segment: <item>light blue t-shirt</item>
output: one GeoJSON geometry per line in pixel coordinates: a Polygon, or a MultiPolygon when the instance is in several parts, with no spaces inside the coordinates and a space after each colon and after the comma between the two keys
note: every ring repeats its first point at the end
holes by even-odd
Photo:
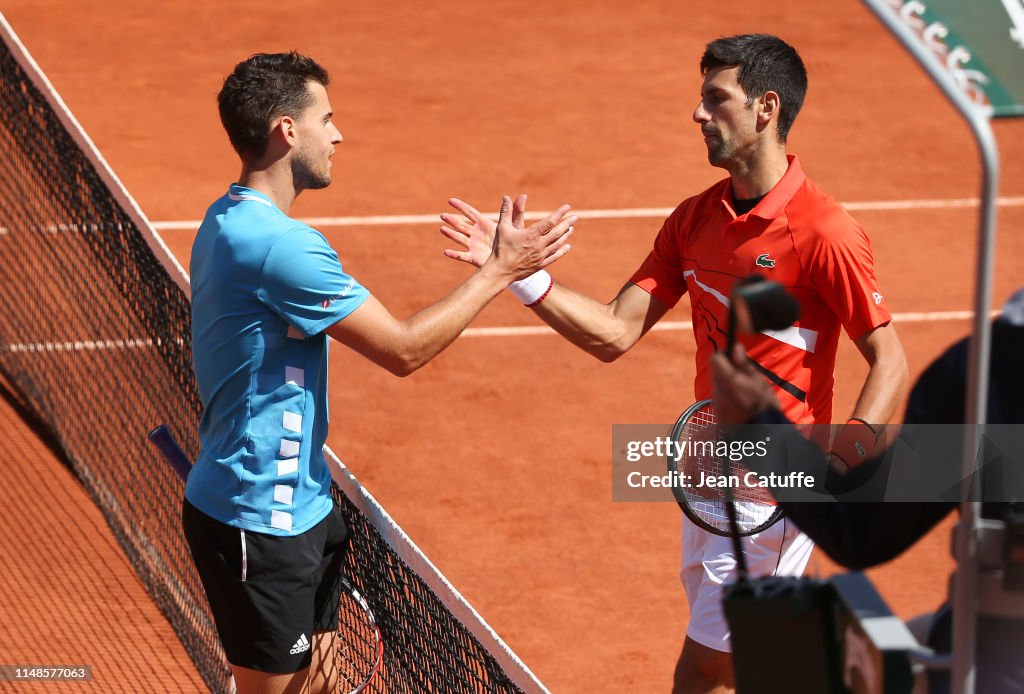
{"type": "Polygon", "coordinates": [[[209,208],[192,247],[191,265],[193,364],[204,409],[200,427],[201,454],[188,479],[184,496],[201,512],[231,526],[272,535],[295,535],[310,529],[331,510],[330,474],[322,453],[328,430],[327,379],[328,338],[323,330],[357,309],[370,294],[343,270],[337,255],[319,232],[285,215],[262,193],[233,184],[228,193],[209,208]]]}

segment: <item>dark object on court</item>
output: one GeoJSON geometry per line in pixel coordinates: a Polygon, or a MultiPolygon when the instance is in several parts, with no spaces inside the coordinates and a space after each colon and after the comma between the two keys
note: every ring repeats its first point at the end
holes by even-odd
{"type": "Polygon", "coordinates": [[[836,694],[851,692],[869,692],[881,694],[909,693],[914,685],[909,654],[918,646],[906,626],[894,616],[866,577],[859,572],[834,576],[829,580],[789,577],[767,577],[751,581],[740,581],[727,587],[724,593],[723,608],[731,630],[737,690],[738,694],[789,694],[793,692],[836,694]]]}

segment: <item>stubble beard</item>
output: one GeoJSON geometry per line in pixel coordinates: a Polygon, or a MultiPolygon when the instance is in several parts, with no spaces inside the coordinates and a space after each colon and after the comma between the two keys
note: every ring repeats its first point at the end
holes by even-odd
{"type": "Polygon", "coordinates": [[[328,187],[332,180],[329,166],[325,166],[319,170],[315,167],[312,156],[306,151],[292,159],[292,169],[293,181],[297,190],[309,190],[322,189],[328,187]]]}
{"type": "Polygon", "coordinates": [[[732,147],[722,139],[718,134],[713,142],[707,142],[707,155],[709,163],[713,166],[724,168],[734,153],[732,147]]]}

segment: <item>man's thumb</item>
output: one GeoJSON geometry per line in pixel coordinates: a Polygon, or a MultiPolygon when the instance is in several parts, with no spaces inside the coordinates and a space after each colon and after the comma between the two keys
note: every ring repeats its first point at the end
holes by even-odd
{"type": "Polygon", "coordinates": [[[499,215],[498,224],[500,225],[503,220],[509,213],[511,205],[511,199],[507,196],[503,196],[501,206],[499,211],[499,215]]]}

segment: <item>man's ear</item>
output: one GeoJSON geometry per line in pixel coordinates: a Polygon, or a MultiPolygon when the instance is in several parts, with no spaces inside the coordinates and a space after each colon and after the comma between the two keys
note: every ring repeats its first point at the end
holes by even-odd
{"type": "Polygon", "coordinates": [[[271,141],[285,147],[290,148],[295,145],[297,137],[295,120],[289,116],[282,116],[273,122],[270,133],[270,137],[271,141]]]}
{"type": "Polygon", "coordinates": [[[771,91],[766,91],[758,100],[759,106],[757,116],[758,125],[759,129],[765,127],[771,123],[773,119],[777,119],[779,115],[781,107],[781,99],[777,92],[771,91]]]}

